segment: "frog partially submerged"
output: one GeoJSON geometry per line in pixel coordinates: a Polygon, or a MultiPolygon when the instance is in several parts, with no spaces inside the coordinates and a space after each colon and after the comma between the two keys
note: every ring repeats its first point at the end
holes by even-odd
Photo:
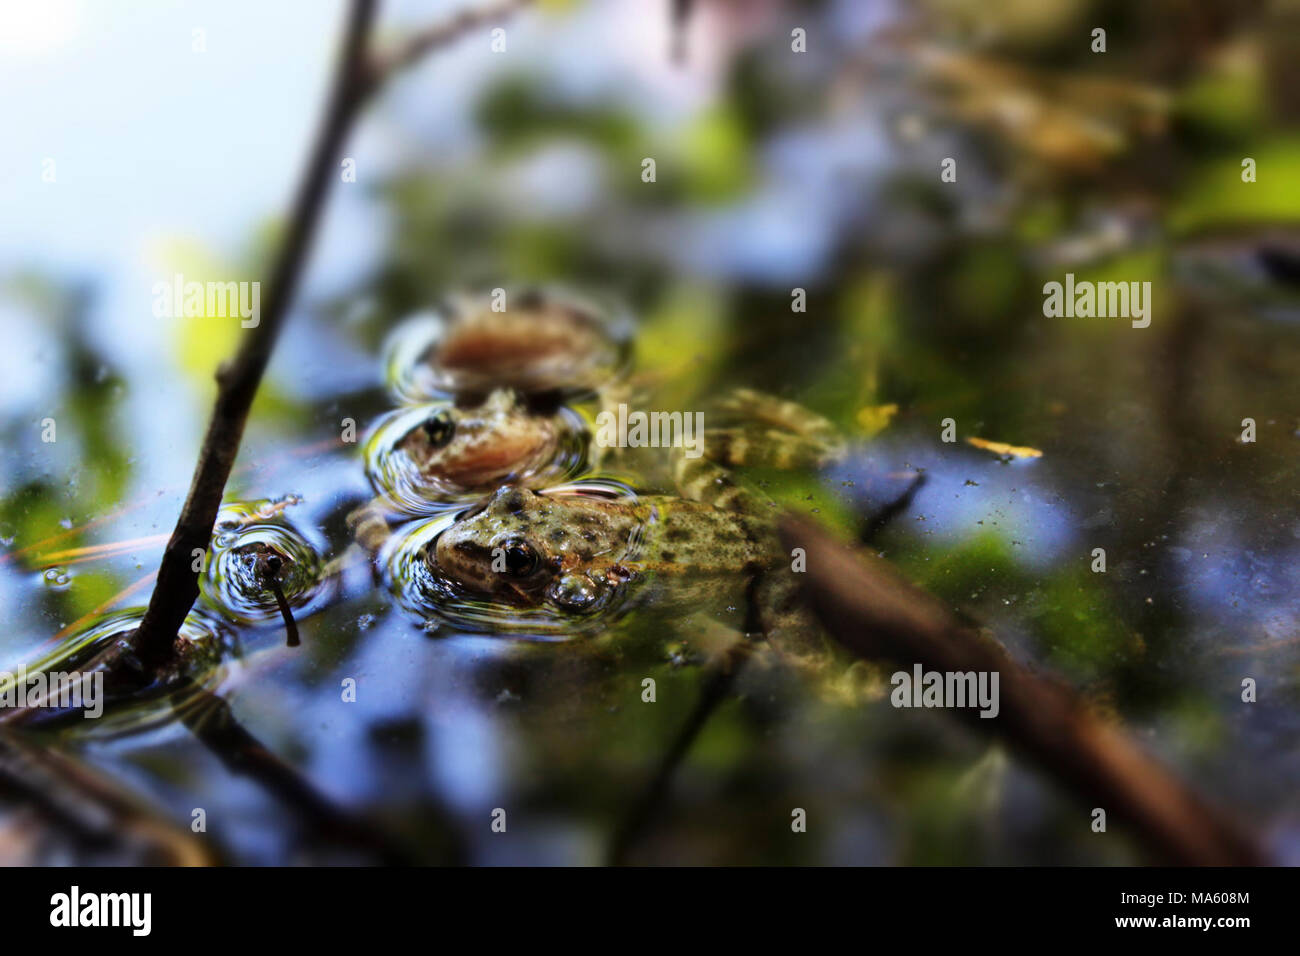
{"type": "Polygon", "coordinates": [[[372,553],[389,537],[391,518],[403,521],[413,515],[426,515],[474,498],[508,481],[534,487],[555,484],[573,476],[584,464],[589,435],[581,416],[566,407],[531,402],[511,389],[497,389],[480,404],[432,403],[394,412],[377,422],[365,446],[366,471],[377,496],[354,510],[348,519],[356,540],[372,553]]]}
{"type": "Polygon", "coordinates": [[[548,394],[565,398],[593,394],[622,376],[630,351],[632,321],[613,304],[581,297],[562,288],[498,290],[449,294],[436,308],[415,314],[393,331],[385,347],[388,386],[403,403],[452,396],[477,403],[497,388],[509,388],[531,397],[548,394]]]}
{"type": "Polygon", "coordinates": [[[618,375],[627,356],[627,330],[606,316],[609,311],[567,292],[531,288],[508,293],[498,289],[492,296],[466,295],[451,297],[441,313],[446,326],[441,336],[422,357],[437,388],[459,394],[481,394],[503,386],[531,394],[553,391],[565,393],[594,392],[618,375]]]}
{"type": "Polygon", "coordinates": [[[447,402],[424,407],[417,420],[396,443],[396,449],[406,456],[432,493],[483,491],[511,478],[527,482],[540,476],[557,455],[565,424],[557,412],[533,409],[513,390],[497,389],[481,404],[465,407],[447,402]]]}
{"type": "MultiPolygon", "coordinates": [[[[503,486],[443,530],[423,552],[436,579],[462,593],[521,608],[544,608],[560,617],[596,611],[618,594],[646,579],[687,581],[694,586],[725,575],[745,579],[762,629],[789,650],[809,654],[820,641],[795,611],[792,572],[780,556],[767,502],[738,483],[731,466],[816,467],[842,456],[845,442],[831,422],[794,403],[748,389],[734,389],[718,401],[703,404],[708,422],[696,447],[605,448],[584,429],[580,457],[593,468],[610,462],[642,488],[672,487],[678,494],[612,498],[557,489],[558,423],[538,409],[562,409],[563,396],[583,395],[608,410],[633,393],[615,374],[622,364],[617,339],[591,310],[563,297],[534,294],[512,298],[510,311],[492,311],[486,299],[465,300],[448,312],[432,346],[413,352],[436,388],[457,392],[462,402],[394,413],[401,430],[392,453],[418,481],[418,498],[441,505],[454,495],[503,486]]],[[[360,544],[378,553],[392,532],[374,502],[350,517],[360,544]]],[[[392,499],[395,480],[374,480],[391,469],[371,469],[372,482],[392,499]]],[[[402,531],[401,542],[420,531],[402,531]]]]}
{"type": "Polygon", "coordinates": [[[548,602],[566,611],[586,611],[599,604],[612,589],[648,573],[700,575],[759,571],[771,564],[776,541],[763,521],[683,498],[648,496],[624,500],[579,494],[547,494],[516,486],[505,486],[442,533],[434,544],[432,558],[440,571],[466,589],[511,604],[534,605],[548,602]]]}
{"type": "Polygon", "coordinates": [[[669,588],[676,600],[688,602],[690,592],[719,594],[733,591],[746,597],[752,630],[761,631],[779,654],[805,663],[820,662],[829,655],[820,632],[798,604],[791,562],[782,555],[767,507],[758,496],[729,480],[716,465],[698,459],[689,467],[700,488],[711,490],[713,503],[669,495],[650,495],[624,499],[505,486],[454,522],[432,541],[425,556],[435,574],[474,595],[518,608],[548,608],[563,614],[585,614],[604,608],[618,592],[654,581],[669,588]]]}

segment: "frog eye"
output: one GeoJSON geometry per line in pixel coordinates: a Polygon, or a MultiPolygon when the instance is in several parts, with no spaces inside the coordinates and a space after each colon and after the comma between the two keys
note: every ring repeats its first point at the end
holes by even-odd
{"type": "Polygon", "coordinates": [[[445,447],[451,440],[455,431],[455,424],[449,411],[444,408],[424,421],[421,426],[425,432],[431,445],[435,448],[445,447]]]}
{"type": "Polygon", "coordinates": [[[506,573],[513,577],[522,578],[530,575],[538,568],[539,560],[535,551],[527,542],[520,539],[515,539],[504,543],[504,560],[506,573]]]}

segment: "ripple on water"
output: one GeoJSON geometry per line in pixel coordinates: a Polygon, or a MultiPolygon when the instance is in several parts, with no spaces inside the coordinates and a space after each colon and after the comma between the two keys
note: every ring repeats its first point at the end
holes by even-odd
{"type": "Polygon", "coordinates": [[[506,290],[506,311],[494,311],[491,294],[463,294],[450,297],[441,308],[416,314],[397,327],[389,337],[384,348],[385,375],[390,391],[400,403],[413,403],[454,394],[485,393],[494,388],[508,387],[524,393],[558,392],[569,396],[596,391],[622,373],[630,359],[633,324],[625,311],[618,306],[557,288],[506,290]]]}
{"type": "MultiPolygon", "coordinates": [[[[88,720],[78,710],[51,705],[12,711],[12,719],[27,728],[62,727],[82,735],[109,736],[136,733],[170,722],[207,693],[215,693],[232,673],[235,644],[234,634],[215,617],[198,609],[189,613],[178,635],[176,659],[158,673],[145,675],[127,641],[145,616],[143,607],[103,614],[69,637],[46,656],[15,670],[15,680],[25,674],[30,695],[33,675],[41,674],[48,683],[57,675],[68,675],[70,685],[80,683],[86,688],[77,692],[84,701],[99,680],[103,680],[103,714],[88,720]]],[[[71,689],[61,703],[67,705],[74,700],[71,689]]]]}
{"type": "Polygon", "coordinates": [[[301,500],[292,495],[278,499],[227,503],[218,515],[211,552],[199,584],[205,600],[239,625],[254,625],[281,618],[272,581],[276,581],[296,619],[315,612],[329,601],[335,584],[325,569],[323,539],[292,523],[286,510],[301,500]]]}
{"type": "Polygon", "coordinates": [[[586,468],[590,429],[589,423],[577,411],[562,405],[549,416],[556,433],[554,451],[544,463],[530,465],[526,464],[508,478],[498,477],[472,487],[422,469],[406,448],[405,437],[440,411],[451,409],[452,402],[440,401],[394,410],[377,420],[366,439],[363,452],[367,476],[373,489],[402,514],[427,515],[444,510],[459,508],[508,480],[536,487],[573,480],[586,468]]]}

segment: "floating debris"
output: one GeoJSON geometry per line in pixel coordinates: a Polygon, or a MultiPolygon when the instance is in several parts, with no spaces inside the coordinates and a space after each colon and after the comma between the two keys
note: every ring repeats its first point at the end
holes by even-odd
{"type": "Polygon", "coordinates": [[[1044,454],[1041,450],[1026,446],[1017,446],[997,441],[993,441],[975,437],[967,437],[966,442],[974,447],[982,449],[1005,458],[1040,458],[1044,454]]]}

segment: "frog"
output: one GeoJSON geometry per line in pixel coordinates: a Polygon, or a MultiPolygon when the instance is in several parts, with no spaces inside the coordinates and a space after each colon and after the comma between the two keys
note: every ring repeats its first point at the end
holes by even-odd
{"type": "MultiPolygon", "coordinates": [[[[655,374],[630,375],[630,320],[621,309],[559,289],[526,288],[450,295],[432,317],[417,323],[413,336],[396,335],[393,362],[414,378],[415,392],[452,394],[455,403],[428,405],[428,415],[404,433],[397,445],[433,496],[493,488],[511,474],[525,478],[540,474],[557,451],[558,411],[571,401],[592,402],[601,413],[623,406],[644,407],[655,374]]],[[[825,464],[843,450],[832,424],[799,406],[749,388],[739,388],[708,408],[709,419],[718,421],[705,437],[705,455],[728,467],[753,464],[785,468],[825,464]]],[[[620,452],[594,442],[588,428],[582,453],[593,468],[620,461],[620,452]]]]}
{"type": "Polygon", "coordinates": [[[454,491],[487,491],[513,475],[528,481],[540,475],[557,454],[563,423],[553,410],[535,410],[514,389],[496,389],[482,403],[467,407],[444,403],[430,406],[427,415],[397,442],[397,448],[406,455],[429,487],[454,491]]]}
{"type": "Polygon", "coordinates": [[[409,372],[417,389],[480,398],[497,388],[508,387],[530,396],[553,394],[568,396],[593,393],[622,374],[629,353],[629,322],[618,310],[563,290],[528,287],[516,290],[494,289],[491,294],[463,293],[448,295],[440,308],[419,327],[430,330],[429,340],[413,352],[409,372]]]}
{"type": "Polygon", "coordinates": [[[507,484],[465,512],[428,544],[425,557],[433,573],[471,595],[521,608],[546,608],[562,614],[585,616],[608,606],[615,596],[652,581],[670,588],[716,594],[729,583],[742,585],[748,612],[745,630],[761,634],[776,653],[804,667],[819,665],[832,656],[823,635],[799,602],[793,568],[780,549],[773,519],[774,505],[711,461],[676,455],[678,486],[692,496],[664,494],[619,498],[507,484]]]}
{"type": "Polygon", "coordinates": [[[566,611],[581,612],[597,607],[607,592],[645,574],[711,574],[758,571],[767,566],[773,540],[759,521],[703,503],[661,494],[625,499],[541,491],[507,484],[456,521],[433,542],[431,559],[439,571],[470,591],[512,604],[535,605],[548,602],[566,611]]]}
{"type": "Polygon", "coordinates": [[[374,554],[390,534],[390,521],[436,512],[468,498],[474,499],[507,481],[540,486],[560,480],[578,463],[589,440],[580,417],[563,406],[532,400],[511,388],[495,389],[480,403],[442,401],[393,411],[375,424],[365,445],[366,470],[376,496],[355,506],[347,520],[356,542],[374,554]]]}

